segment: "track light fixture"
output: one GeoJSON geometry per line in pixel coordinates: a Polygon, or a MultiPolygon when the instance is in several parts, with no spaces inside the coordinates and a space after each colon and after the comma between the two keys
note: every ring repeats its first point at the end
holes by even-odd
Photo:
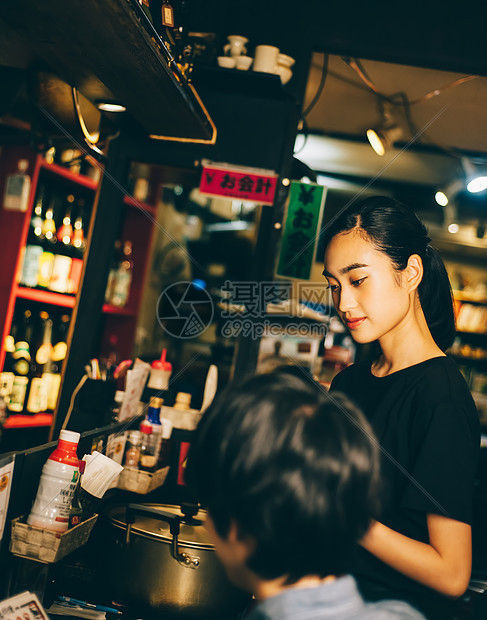
{"type": "Polygon", "coordinates": [[[402,128],[395,122],[392,110],[392,106],[386,102],[381,102],[381,106],[383,118],[382,123],[377,127],[367,129],[366,135],[369,142],[373,149],[379,156],[383,156],[387,149],[391,148],[395,142],[401,138],[403,134],[402,128]]]}
{"type": "Polygon", "coordinates": [[[467,191],[471,193],[478,193],[487,190],[487,177],[485,173],[481,174],[474,164],[466,157],[462,157],[461,160],[463,170],[465,175],[467,191]]]}
{"type": "Polygon", "coordinates": [[[443,207],[446,207],[450,202],[454,200],[459,193],[463,190],[465,186],[463,181],[459,179],[455,179],[444,187],[438,190],[435,194],[435,199],[438,204],[443,207]]]}

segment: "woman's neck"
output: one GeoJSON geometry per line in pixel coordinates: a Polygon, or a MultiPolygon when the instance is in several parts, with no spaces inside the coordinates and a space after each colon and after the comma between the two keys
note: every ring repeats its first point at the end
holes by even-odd
{"type": "Polygon", "coordinates": [[[435,342],[430,332],[421,307],[415,308],[406,318],[394,333],[387,334],[378,340],[383,354],[372,364],[372,372],[375,376],[382,377],[432,358],[445,355],[435,342]]]}

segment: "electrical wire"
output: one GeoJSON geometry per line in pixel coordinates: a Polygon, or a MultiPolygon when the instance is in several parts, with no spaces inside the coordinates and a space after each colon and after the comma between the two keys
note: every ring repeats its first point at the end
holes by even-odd
{"type": "MultiPolygon", "coordinates": [[[[400,99],[400,104],[404,111],[405,118],[411,135],[417,135],[418,131],[412,118],[411,110],[411,106],[421,103],[441,94],[446,90],[460,85],[476,79],[481,76],[475,75],[465,76],[452,81],[439,88],[433,90],[414,100],[410,101],[404,92],[400,92],[387,96],[379,90],[367,74],[359,59],[348,57],[342,57],[343,61],[354,70],[369,90],[375,93],[378,97],[379,108],[383,108],[385,100],[393,105],[398,106],[397,100],[400,99]]],[[[462,153],[452,147],[443,145],[433,140],[424,132],[422,132],[421,141],[436,147],[450,156],[456,158],[462,158],[462,153]]]]}
{"type": "Polygon", "coordinates": [[[309,128],[307,124],[306,119],[302,116],[301,120],[303,124],[302,128],[299,134],[297,135],[303,135],[304,139],[303,143],[298,150],[294,151],[293,150],[293,155],[296,155],[300,153],[305,147],[307,143],[309,134],[309,128]]]}
{"type": "Polygon", "coordinates": [[[453,88],[462,84],[476,79],[480,77],[479,75],[470,75],[462,78],[457,79],[439,88],[429,92],[422,96],[414,100],[409,102],[409,106],[415,105],[439,95],[446,90],[450,88],[453,88]]]}
{"type": "Polygon", "coordinates": [[[320,97],[326,84],[326,80],[328,71],[328,67],[329,55],[326,53],[324,53],[324,57],[321,74],[320,83],[316,92],[310,103],[308,105],[304,110],[302,114],[303,118],[307,116],[311,111],[316,104],[320,97]]]}

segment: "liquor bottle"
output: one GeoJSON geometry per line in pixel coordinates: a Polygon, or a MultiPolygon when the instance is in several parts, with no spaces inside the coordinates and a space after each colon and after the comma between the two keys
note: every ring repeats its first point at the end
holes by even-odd
{"type": "Polygon", "coordinates": [[[13,365],[14,379],[9,401],[8,406],[9,411],[15,413],[23,412],[28,384],[31,361],[30,344],[32,336],[32,322],[30,310],[24,310],[19,328],[18,340],[15,343],[15,349],[13,355],[13,365]]]}
{"type": "Polygon", "coordinates": [[[73,235],[73,227],[71,223],[71,215],[73,204],[75,199],[73,194],[69,194],[66,199],[67,204],[65,208],[64,216],[62,221],[62,225],[57,229],[57,236],[58,242],[61,242],[66,245],[70,245],[72,243],[73,235]]]}
{"type": "Polygon", "coordinates": [[[43,249],[42,245],[44,237],[43,230],[43,222],[42,218],[45,190],[44,186],[40,186],[36,199],[32,216],[30,223],[26,246],[24,250],[24,255],[22,269],[19,282],[22,286],[31,287],[36,287],[39,283],[39,277],[41,269],[41,261],[43,253],[43,249]]]}
{"type": "Polygon", "coordinates": [[[118,271],[121,260],[122,254],[122,244],[120,240],[116,240],[114,246],[111,265],[108,277],[105,294],[105,303],[110,304],[112,303],[112,298],[116,276],[118,271]]]}
{"type": "Polygon", "coordinates": [[[86,245],[85,240],[84,226],[84,222],[86,206],[84,200],[80,199],[78,201],[76,218],[74,222],[74,229],[73,234],[72,243],[75,248],[81,252],[81,256],[80,254],[75,255],[81,258],[86,245]]]}
{"type": "Polygon", "coordinates": [[[42,311],[39,313],[38,338],[37,345],[32,352],[32,359],[29,388],[26,400],[26,413],[33,414],[46,411],[48,407],[48,390],[49,388],[47,375],[52,364],[52,320],[47,312],[42,311]]]}
{"type": "Polygon", "coordinates": [[[120,307],[124,307],[128,302],[133,273],[133,266],[132,245],[131,241],[126,240],[123,245],[123,257],[115,276],[111,298],[111,304],[120,307]]]}
{"type": "Polygon", "coordinates": [[[71,241],[73,234],[73,229],[71,225],[71,205],[74,200],[74,196],[70,195],[67,198],[67,205],[63,219],[63,221],[56,234],[57,240],[52,272],[48,287],[52,291],[60,293],[67,293],[69,290],[69,276],[72,264],[72,250],[71,241]]]}
{"type": "Polygon", "coordinates": [[[83,266],[83,254],[86,245],[83,227],[83,218],[85,210],[85,201],[81,199],[77,201],[76,210],[76,218],[74,221],[71,251],[72,253],[72,260],[70,272],[68,278],[68,293],[72,294],[76,294],[80,284],[83,266]]]}
{"type": "Polygon", "coordinates": [[[29,165],[28,159],[20,159],[18,162],[18,169],[16,173],[8,175],[5,186],[3,202],[3,208],[7,210],[11,210],[24,212],[28,209],[31,181],[30,177],[27,173],[29,165]]]}
{"type": "Polygon", "coordinates": [[[51,358],[51,363],[48,370],[43,371],[48,375],[47,379],[48,385],[48,398],[47,411],[53,411],[56,407],[61,381],[61,376],[62,364],[66,356],[67,350],[67,338],[70,316],[66,314],[61,316],[59,320],[54,325],[52,342],[53,346],[51,358]]]}
{"type": "Polygon", "coordinates": [[[73,431],[61,430],[57,447],[44,464],[36,497],[27,521],[29,525],[58,532],[65,532],[69,526],[69,515],[71,504],[79,474],[79,465],[76,451],[81,434],[73,431]]]}
{"type": "Polygon", "coordinates": [[[14,359],[13,355],[15,351],[15,340],[17,332],[17,323],[14,315],[13,319],[10,334],[6,336],[4,345],[5,349],[5,359],[3,369],[0,375],[0,394],[4,399],[7,406],[8,404],[14,381],[15,375],[13,371],[14,359]]]}
{"type": "Polygon", "coordinates": [[[46,210],[45,215],[42,226],[42,234],[47,241],[53,244],[57,243],[56,228],[54,213],[54,200],[52,200],[46,210]]]}
{"type": "Polygon", "coordinates": [[[42,240],[44,239],[43,226],[43,220],[42,215],[43,215],[46,192],[45,186],[39,185],[36,197],[31,221],[29,234],[29,238],[42,240]]]}

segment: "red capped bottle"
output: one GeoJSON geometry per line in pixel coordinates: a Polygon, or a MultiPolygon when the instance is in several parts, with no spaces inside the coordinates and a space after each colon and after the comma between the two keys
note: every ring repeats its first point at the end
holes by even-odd
{"type": "Polygon", "coordinates": [[[43,468],[36,497],[27,521],[29,525],[58,532],[65,532],[69,526],[69,516],[73,497],[79,477],[79,464],[77,450],[80,434],[73,431],[61,430],[57,447],[50,455],[43,468]]]}

